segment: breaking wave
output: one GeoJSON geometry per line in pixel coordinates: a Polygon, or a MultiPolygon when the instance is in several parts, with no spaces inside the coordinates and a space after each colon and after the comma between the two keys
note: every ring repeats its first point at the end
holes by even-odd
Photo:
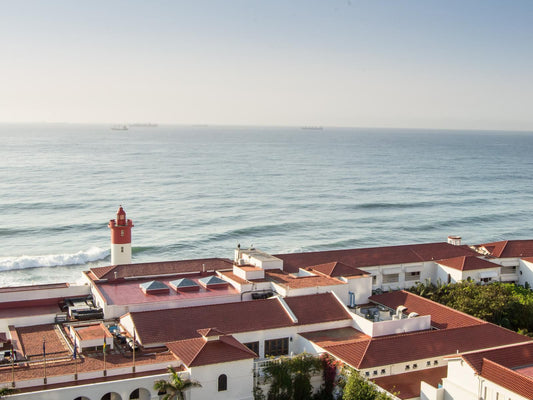
{"type": "Polygon", "coordinates": [[[0,271],[14,270],[41,267],[50,267],[72,265],[79,265],[91,262],[102,260],[108,257],[110,253],[110,249],[104,249],[97,247],[92,247],[87,250],[71,254],[32,255],[34,256],[23,255],[16,257],[8,257],[0,258],[0,271]]]}

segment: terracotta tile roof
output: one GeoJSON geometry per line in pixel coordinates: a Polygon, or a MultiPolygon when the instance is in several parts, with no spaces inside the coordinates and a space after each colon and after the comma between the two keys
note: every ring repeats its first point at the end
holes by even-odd
{"type": "Polygon", "coordinates": [[[318,346],[323,347],[341,344],[352,343],[363,341],[366,345],[371,338],[371,337],[351,327],[344,327],[346,328],[341,328],[326,330],[299,333],[299,335],[310,341],[315,342],[318,346]]]}
{"type": "Polygon", "coordinates": [[[322,264],[314,266],[308,267],[307,270],[315,271],[330,277],[355,276],[369,275],[366,272],[340,262],[329,262],[331,263],[322,264]]]}
{"type": "Polygon", "coordinates": [[[415,312],[421,315],[431,315],[431,325],[438,329],[445,329],[475,325],[484,323],[484,321],[461,312],[406,291],[401,290],[368,297],[371,302],[383,305],[392,309],[396,309],[400,304],[408,308],[403,312],[407,314],[415,312]]]}
{"type": "Polygon", "coordinates": [[[348,319],[351,320],[351,316],[337,300],[333,294],[329,293],[301,296],[285,297],[284,300],[295,315],[298,320],[298,325],[304,325],[324,322],[344,320],[348,319]]]}
{"type": "Polygon", "coordinates": [[[284,270],[288,272],[297,272],[299,268],[304,268],[315,265],[333,262],[340,262],[352,267],[359,268],[374,266],[411,263],[443,259],[467,255],[478,254],[467,246],[456,246],[443,242],[437,243],[419,244],[398,246],[382,247],[359,249],[353,249],[300,253],[280,254],[274,255],[284,261],[284,270]]]}
{"type": "Polygon", "coordinates": [[[509,368],[516,368],[533,364],[533,341],[512,346],[508,346],[497,349],[491,350],[474,352],[466,354],[462,354],[461,357],[473,368],[476,373],[481,373],[483,360],[487,359],[509,368]]]}
{"type": "Polygon", "coordinates": [[[104,337],[112,337],[112,335],[104,325],[101,323],[99,324],[95,324],[87,326],[75,327],[75,331],[81,340],[85,340],[102,339],[102,342],[104,337]]]}
{"type": "Polygon", "coordinates": [[[533,257],[533,240],[511,240],[509,241],[505,241],[495,242],[477,245],[476,248],[484,247],[492,256],[499,258],[529,257],[533,257]]]}
{"type": "Polygon", "coordinates": [[[222,363],[247,359],[257,358],[257,354],[252,351],[231,336],[221,336],[218,340],[208,341],[203,338],[196,338],[172,342],[166,344],[167,348],[188,367],[192,367],[222,363]]]}
{"type": "Polygon", "coordinates": [[[397,396],[401,399],[408,399],[420,397],[420,385],[422,381],[426,382],[436,388],[438,385],[447,374],[447,366],[420,370],[413,372],[387,376],[374,379],[372,381],[390,393],[398,393],[397,396]]]}
{"type": "Polygon", "coordinates": [[[297,318],[298,324],[294,323],[282,305],[276,298],[182,308],[130,313],[138,333],[138,337],[144,346],[154,344],[199,337],[197,329],[203,329],[207,326],[214,327],[223,332],[230,333],[256,331],[298,325],[350,319],[350,316],[331,293],[289,297],[284,299],[297,318]]]}
{"type": "MultiPolygon", "coordinates": [[[[52,355],[50,355],[50,361],[46,365],[46,373],[48,377],[64,375],[73,375],[75,370],[75,362],[72,358],[70,353],[61,359],[52,361],[52,355]]],[[[15,366],[15,378],[16,382],[24,380],[42,379],[44,375],[43,364],[37,361],[42,360],[42,354],[35,359],[36,363],[32,363],[27,366],[15,366]]],[[[140,352],[136,354],[136,365],[141,366],[146,366],[156,363],[165,363],[169,364],[176,360],[175,356],[169,352],[144,354],[140,352]]],[[[104,364],[103,361],[103,356],[100,351],[97,356],[84,356],[77,359],[77,365],[78,373],[92,371],[102,374],[104,364]]],[[[132,358],[119,353],[109,352],[106,356],[107,366],[108,370],[119,368],[124,369],[132,366],[132,358]]],[[[11,382],[12,378],[10,368],[2,368],[0,372],[0,386],[6,386],[6,383],[11,382]]],[[[93,382],[112,381],[120,380],[120,376],[108,376],[107,379],[103,378],[96,378],[93,382]]],[[[146,372],[148,375],[167,372],[165,370],[155,370],[146,372]]],[[[76,385],[76,382],[71,381],[67,384],[58,384],[57,387],[71,386],[76,385]]],[[[134,374],[127,374],[128,377],[143,376],[143,372],[134,374]]],[[[78,384],[86,383],[90,380],[79,380],[78,384]]],[[[45,389],[49,389],[54,385],[48,384],[45,389]]],[[[32,391],[25,388],[21,388],[20,391],[32,391]]],[[[42,344],[38,343],[40,347],[42,353],[42,344]]],[[[48,340],[47,342],[47,355],[48,353],[48,340]]],[[[94,377],[99,375],[95,372],[94,377]]]]}
{"type": "Polygon", "coordinates": [[[434,357],[440,357],[473,350],[484,349],[521,342],[530,341],[527,337],[489,323],[484,324],[444,330],[433,330],[386,336],[372,338],[366,341],[360,340],[354,342],[322,347],[329,353],[358,369],[369,368],[434,357]]]}
{"type": "Polygon", "coordinates": [[[91,272],[96,279],[115,279],[115,272],[117,273],[116,277],[120,278],[144,276],[154,276],[193,272],[202,272],[204,264],[206,271],[210,271],[224,269],[232,268],[233,264],[230,260],[219,258],[211,258],[207,259],[187,260],[162,262],[142,263],[120,265],[91,268],[91,272]]]}
{"type": "Polygon", "coordinates": [[[526,398],[533,399],[533,378],[519,373],[488,359],[484,359],[481,372],[481,376],[526,398]]]}
{"type": "Polygon", "coordinates": [[[17,327],[16,330],[20,341],[20,345],[25,356],[28,357],[42,357],[43,351],[43,339],[45,342],[45,346],[46,354],[50,356],[57,356],[69,354],[69,350],[58,332],[51,323],[44,325],[40,325],[24,327],[17,327]]]}
{"type": "Polygon", "coordinates": [[[323,275],[309,276],[295,277],[286,272],[276,269],[275,269],[265,271],[265,278],[286,287],[294,289],[321,286],[325,286],[345,284],[345,283],[335,278],[331,278],[323,275]]]}
{"type": "Polygon", "coordinates": [[[159,343],[166,343],[174,341],[199,337],[197,330],[207,327],[215,327],[220,330],[227,333],[243,332],[293,326],[293,322],[277,299],[266,299],[241,302],[228,303],[182,308],[141,312],[131,312],[130,314],[136,327],[139,339],[144,346],[159,343]]]}
{"type": "Polygon", "coordinates": [[[215,328],[206,328],[204,329],[198,329],[197,331],[200,335],[204,337],[207,337],[220,336],[225,334],[219,330],[215,328]]]}
{"type": "Polygon", "coordinates": [[[437,261],[440,264],[458,270],[463,271],[485,269],[493,268],[497,268],[501,267],[501,265],[488,261],[482,258],[475,256],[463,256],[447,259],[437,261]]]}

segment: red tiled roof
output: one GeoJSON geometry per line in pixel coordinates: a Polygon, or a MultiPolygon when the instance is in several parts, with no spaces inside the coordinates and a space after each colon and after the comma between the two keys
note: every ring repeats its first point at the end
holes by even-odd
{"type": "Polygon", "coordinates": [[[74,328],[77,334],[81,340],[87,340],[102,339],[102,341],[104,337],[112,337],[112,335],[104,325],[102,323],[96,324],[74,328]]]}
{"type": "Polygon", "coordinates": [[[206,328],[204,329],[198,329],[197,331],[200,335],[204,337],[207,337],[220,336],[225,334],[219,330],[215,328],[206,328]]]}
{"type": "Polygon", "coordinates": [[[129,313],[135,325],[140,341],[144,346],[159,343],[165,343],[174,341],[199,337],[198,329],[203,329],[207,326],[214,327],[223,332],[232,333],[265,330],[296,325],[309,324],[347,319],[352,319],[344,308],[331,293],[291,297],[284,299],[287,304],[298,319],[298,324],[294,323],[282,305],[276,298],[181,308],[129,313]]]}
{"type": "Polygon", "coordinates": [[[265,278],[292,289],[313,287],[320,286],[325,286],[345,284],[346,283],[337,279],[328,277],[323,275],[309,276],[295,277],[285,272],[278,269],[273,269],[265,271],[265,278]]]}
{"type": "Polygon", "coordinates": [[[533,341],[492,350],[474,352],[466,354],[462,354],[461,357],[479,374],[482,369],[483,359],[488,359],[509,368],[515,368],[533,364],[533,341]]]}
{"type": "Polygon", "coordinates": [[[129,264],[91,268],[91,272],[96,279],[115,279],[115,271],[116,273],[116,278],[134,277],[143,276],[154,276],[194,272],[201,272],[205,266],[206,271],[210,271],[224,269],[232,268],[233,264],[230,260],[219,258],[212,258],[208,259],[187,260],[160,262],[145,263],[129,264]]]}
{"type": "Polygon", "coordinates": [[[329,353],[358,369],[369,368],[405,362],[427,358],[444,356],[462,352],[495,347],[510,344],[530,341],[531,339],[508,330],[489,323],[452,329],[422,331],[396,335],[392,335],[372,338],[366,341],[360,340],[354,342],[322,347],[329,353]]]}
{"type": "Polygon", "coordinates": [[[333,294],[329,293],[301,296],[285,297],[284,300],[295,315],[298,320],[298,325],[303,325],[342,320],[351,319],[353,318],[351,316],[339,302],[333,294]]]}
{"type": "Polygon", "coordinates": [[[45,342],[46,355],[62,355],[70,353],[68,348],[59,334],[52,324],[45,325],[41,325],[22,327],[16,327],[17,334],[20,340],[20,345],[25,356],[27,357],[38,356],[42,356],[43,352],[43,339],[45,342]]]}
{"type": "Polygon", "coordinates": [[[484,358],[481,372],[481,376],[526,398],[533,399],[533,378],[521,374],[499,364],[484,358]]]}
{"type": "Polygon", "coordinates": [[[188,367],[200,366],[256,358],[257,354],[252,351],[231,336],[221,336],[218,340],[212,341],[208,341],[203,338],[197,338],[178,341],[166,344],[167,348],[188,367]]]}
{"type": "Polygon", "coordinates": [[[373,266],[398,264],[413,263],[477,254],[467,246],[456,246],[444,242],[435,243],[383,247],[312,252],[304,253],[278,254],[274,256],[283,260],[284,264],[284,270],[288,272],[297,272],[299,268],[304,268],[315,265],[333,262],[340,262],[352,267],[361,268],[373,266]]]}
{"type": "Polygon", "coordinates": [[[371,337],[352,327],[346,327],[344,328],[340,328],[325,330],[299,333],[299,335],[323,348],[327,346],[350,343],[354,343],[358,341],[364,341],[366,346],[371,337]]]}
{"type": "Polygon", "coordinates": [[[436,328],[441,329],[447,329],[475,325],[485,323],[483,321],[464,313],[414,294],[403,290],[386,293],[369,297],[369,301],[394,309],[401,305],[407,307],[404,313],[416,312],[420,315],[431,315],[431,325],[436,328]]]}
{"type": "Polygon", "coordinates": [[[493,256],[499,258],[529,257],[533,257],[533,240],[511,240],[509,241],[504,241],[482,244],[475,246],[478,248],[484,247],[493,256]]]}
{"type": "Polygon", "coordinates": [[[497,268],[501,267],[500,265],[475,256],[462,256],[438,261],[439,264],[458,270],[463,271],[485,269],[493,268],[497,268]]]}
{"type": "Polygon", "coordinates": [[[387,376],[379,378],[373,379],[373,382],[390,393],[398,393],[397,396],[401,399],[408,399],[420,397],[420,385],[422,381],[426,382],[436,388],[438,385],[447,374],[447,366],[440,367],[420,370],[413,372],[387,376]]]}
{"type": "Polygon", "coordinates": [[[307,268],[307,270],[315,271],[330,277],[354,276],[369,275],[365,271],[352,267],[340,262],[332,262],[313,266],[307,268]]]}
{"type": "Polygon", "coordinates": [[[241,302],[228,303],[182,308],[130,313],[136,328],[140,340],[143,345],[158,343],[163,343],[186,339],[199,337],[197,330],[210,326],[215,327],[224,332],[230,333],[269,329],[290,326],[294,324],[290,317],[277,299],[266,299],[241,302]]]}

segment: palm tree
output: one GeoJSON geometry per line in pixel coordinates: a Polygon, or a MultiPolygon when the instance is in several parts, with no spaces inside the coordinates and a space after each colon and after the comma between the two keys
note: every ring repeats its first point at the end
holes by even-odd
{"type": "Polygon", "coordinates": [[[169,366],[168,371],[171,375],[169,380],[162,380],[156,381],[154,385],[154,389],[165,393],[162,400],[185,400],[185,392],[189,389],[195,387],[201,387],[201,384],[199,382],[188,379],[182,379],[173,367],[169,366]]]}

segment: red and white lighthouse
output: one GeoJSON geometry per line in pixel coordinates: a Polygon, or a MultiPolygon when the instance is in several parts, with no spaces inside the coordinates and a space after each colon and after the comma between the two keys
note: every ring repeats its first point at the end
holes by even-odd
{"type": "Polygon", "coordinates": [[[128,264],[132,263],[131,248],[131,229],[134,225],[131,219],[126,219],[126,213],[121,205],[117,212],[116,220],[110,220],[108,227],[111,229],[111,265],[128,264]]]}

